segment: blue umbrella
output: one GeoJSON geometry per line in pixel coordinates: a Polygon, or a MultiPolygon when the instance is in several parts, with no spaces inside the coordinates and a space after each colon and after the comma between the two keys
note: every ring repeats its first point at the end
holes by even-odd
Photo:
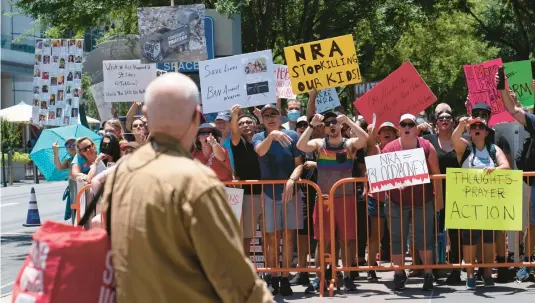
{"type": "Polygon", "coordinates": [[[86,136],[92,139],[96,143],[97,151],[100,145],[101,137],[89,129],[79,124],[77,125],[73,125],[43,130],[29,156],[48,181],[54,181],[65,180],[68,176],[68,170],[58,171],[54,164],[54,155],[52,145],[53,143],[57,142],[59,146],[59,158],[62,163],[66,159],[71,157],[66,148],[65,145],[66,140],[70,138],[78,138],[86,136]]]}

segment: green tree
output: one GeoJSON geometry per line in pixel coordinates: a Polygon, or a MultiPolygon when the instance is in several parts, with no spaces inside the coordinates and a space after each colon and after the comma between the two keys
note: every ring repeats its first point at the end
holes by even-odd
{"type": "Polygon", "coordinates": [[[1,143],[2,149],[5,153],[9,150],[19,149],[23,148],[22,139],[22,125],[10,122],[4,119],[0,119],[1,131],[1,143]]]}

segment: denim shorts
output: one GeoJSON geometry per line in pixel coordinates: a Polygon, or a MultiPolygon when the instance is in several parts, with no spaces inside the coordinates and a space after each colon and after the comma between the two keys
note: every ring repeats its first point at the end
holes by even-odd
{"type": "Polygon", "coordinates": [[[375,217],[386,218],[384,210],[385,206],[385,202],[378,202],[376,198],[371,196],[368,196],[368,216],[371,217],[375,217]]]}

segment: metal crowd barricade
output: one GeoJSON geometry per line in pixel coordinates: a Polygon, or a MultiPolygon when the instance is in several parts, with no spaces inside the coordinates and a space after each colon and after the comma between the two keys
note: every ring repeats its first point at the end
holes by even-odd
{"type": "MultiPolygon", "coordinates": [[[[254,225],[249,227],[253,228],[252,234],[262,237],[254,237],[250,243],[243,243],[245,252],[247,253],[246,246],[253,244],[255,249],[249,252],[249,256],[255,266],[257,273],[270,273],[275,274],[279,273],[302,272],[315,273],[320,279],[320,296],[324,296],[325,270],[325,259],[323,225],[323,214],[322,207],[317,207],[318,213],[319,234],[317,242],[319,256],[315,253],[314,260],[314,266],[309,266],[312,261],[313,247],[311,238],[311,234],[314,230],[314,224],[312,221],[313,209],[309,199],[304,199],[302,195],[303,190],[309,194],[312,192],[317,192],[316,204],[323,205],[323,196],[320,189],[315,183],[305,180],[295,182],[293,198],[287,203],[283,203],[283,214],[287,214],[287,209],[291,201],[294,201],[295,209],[296,223],[299,224],[299,211],[300,203],[306,203],[306,214],[303,212],[303,228],[307,223],[308,229],[308,233],[304,235],[298,231],[290,230],[283,230],[289,218],[283,216],[284,221],[282,231],[273,233],[275,246],[278,248],[274,252],[268,245],[266,229],[266,223],[268,223],[266,216],[266,192],[274,193],[276,185],[284,187],[287,181],[282,180],[265,181],[249,180],[244,181],[230,181],[224,182],[225,186],[235,188],[240,188],[244,189],[249,187],[252,193],[254,193],[254,186],[260,186],[261,207],[262,207],[260,223],[258,230],[254,225]],[[284,258],[279,257],[280,252],[284,257],[284,253],[293,255],[293,251],[289,251],[285,249],[288,244],[288,239],[289,233],[293,234],[297,234],[297,253],[298,259],[306,253],[305,258],[306,267],[299,263],[299,267],[292,267],[290,257],[284,258]],[[275,265],[267,263],[273,263],[273,261],[268,262],[268,257],[276,252],[276,256],[270,259],[275,261],[275,265]],[[302,247],[303,241],[301,241],[306,235],[307,239],[305,247],[302,247]],[[262,238],[263,241],[258,241],[254,238],[262,238]],[[261,245],[261,249],[256,249],[257,245],[261,245]],[[262,256],[259,256],[258,250],[261,252],[262,256]],[[263,259],[264,263],[258,262],[263,259]],[[303,187],[300,192],[299,187],[303,187]]],[[[243,198],[242,209],[250,209],[250,213],[242,213],[240,223],[243,232],[245,227],[244,222],[245,215],[253,217],[258,210],[255,213],[253,194],[243,198]],[[253,207],[245,206],[245,203],[250,203],[253,207]]],[[[274,203],[273,208],[274,213],[276,207],[274,203]]],[[[272,224],[276,227],[276,221],[272,224]]],[[[276,215],[273,220],[277,220],[276,215]]],[[[295,239],[292,235],[290,238],[295,239]]]]}
{"type": "MultiPolygon", "coordinates": [[[[438,239],[441,231],[437,231],[437,212],[434,211],[434,230],[415,230],[413,224],[407,232],[412,233],[412,241],[407,240],[408,243],[403,243],[403,231],[401,234],[402,260],[405,260],[399,265],[393,265],[392,260],[381,265],[381,257],[377,258],[377,264],[358,265],[346,266],[339,267],[338,249],[337,245],[331,245],[326,263],[332,267],[332,277],[326,277],[330,279],[329,288],[329,295],[332,296],[337,285],[336,277],[338,272],[347,271],[365,271],[374,270],[387,271],[411,269],[418,270],[430,269],[449,270],[465,268],[472,268],[529,267],[535,265],[532,258],[535,252],[533,248],[535,244],[530,238],[533,231],[529,227],[530,210],[529,205],[531,183],[524,187],[524,194],[523,213],[528,215],[523,217],[523,231],[525,235],[524,248],[526,256],[530,256],[530,262],[525,262],[518,257],[519,247],[521,240],[521,232],[514,232],[494,231],[493,256],[505,257],[504,262],[496,263],[494,258],[490,260],[482,260],[483,250],[483,235],[477,245],[481,245],[481,252],[478,251],[478,263],[471,263],[463,262],[462,234],[461,230],[447,230],[444,234],[447,244],[438,239]],[[419,265],[417,260],[408,261],[406,257],[407,250],[413,258],[419,258],[415,246],[415,233],[424,233],[424,249],[426,246],[425,233],[433,233],[433,257],[430,265],[425,254],[419,265]],[[453,254],[452,250],[446,248],[456,246],[458,256],[455,261],[449,259],[453,254]],[[450,235],[457,234],[457,245],[453,245],[450,235]],[[514,251],[516,255],[515,260],[511,262],[510,255],[514,251]],[[439,249],[445,253],[443,260],[439,260],[441,253],[439,249]],[[509,237],[509,247],[505,244],[509,237]],[[410,244],[410,249],[406,246],[410,244]]],[[[325,202],[330,210],[329,215],[330,239],[335,239],[335,214],[334,210],[336,206],[333,203],[337,189],[341,187],[344,193],[347,186],[355,186],[355,192],[358,182],[367,187],[367,178],[348,178],[340,180],[334,184],[325,202]]],[[[357,240],[355,240],[356,252],[359,245],[358,237],[366,236],[366,245],[369,253],[370,236],[369,238],[370,218],[368,214],[368,195],[364,195],[365,200],[356,203],[366,203],[366,224],[356,224],[356,230],[357,240]],[[364,226],[365,232],[358,230],[364,226]]],[[[445,180],[446,175],[432,175],[431,180],[434,190],[437,183],[445,180]]],[[[399,226],[392,226],[390,217],[386,217],[387,225],[390,231],[402,228],[399,226]]],[[[524,177],[535,176],[535,172],[523,172],[524,177]]],[[[414,205],[411,200],[412,207],[411,218],[414,222],[414,205]]],[[[343,195],[344,215],[346,212],[345,195],[343,195]]],[[[390,236],[390,255],[392,256],[392,240],[390,236]]],[[[376,239],[373,243],[380,244],[382,239],[376,239]]],[[[356,208],[355,219],[357,220],[359,208],[356,208]]],[[[386,202],[384,208],[391,207],[390,203],[386,202]]],[[[344,217],[344,230],[347,225],[346,217],[344,217]]],[[[424,209],[423,213],[424,221],[427,220],[424,209]]],[[[381,248],[372,250],[375,251],[381,252],[381,248]]],[[[444,199],[444,209],[447,201],[444,199]]],[[[355,258],[353,254],[351,261],[355,258]]],[[[433,201],[436,203],[436,196],[433,201]]],[[[425,198],[425,188],[423,194],[425,198]]],[[[446,213],[442,210],[442,215],[446,213]]],[[[414,201],[414,192],[412,198],[414,201]]]]}
{"type": "MultiPolygon", "coordinates": [[[[88,207],[91,200],[91,184],[86,184],[79,189],[78,193],[77,191],[75,203],[71,203],[71,210],[75,210],[75,220],[73,223],[74,225],[78,225],[85,211],[88,207]]],[[[89,220],[84,226],[85,229],[89,229],[91,226],[91,221],[89,220]]]]}

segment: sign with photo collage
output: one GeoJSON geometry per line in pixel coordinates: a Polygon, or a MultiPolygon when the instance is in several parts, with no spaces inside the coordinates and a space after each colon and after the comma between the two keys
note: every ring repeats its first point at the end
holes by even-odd
{"type": "Polygon", "coordinates": [[[37,39],[36,44],[34,62],[33,101],[32,118],[34,122],[42,125],[59,126],[74,124],[78,124],[82,82],[83,43],[83,39],[37,39]]]}

